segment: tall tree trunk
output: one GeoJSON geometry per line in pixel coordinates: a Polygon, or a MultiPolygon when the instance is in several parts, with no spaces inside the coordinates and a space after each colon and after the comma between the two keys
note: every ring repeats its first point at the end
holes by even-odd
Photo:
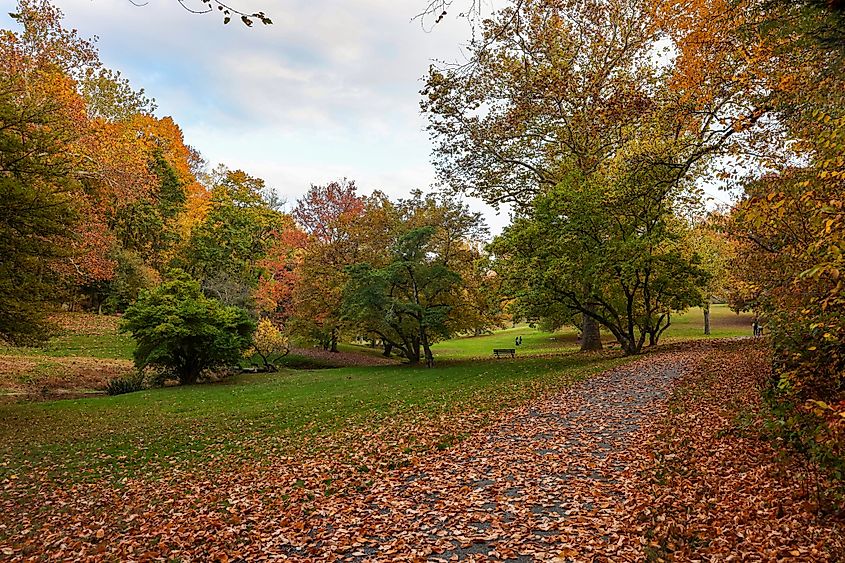
{"type": "Polygon", "coordinates": [[[383,351],[382,355],[386,357],[390,357],[393,348],[393,344],[388,342],[383,342],[383,351]]]}
{"type": "Polygon", "coordinates": [[[710,297],[705,302],[703,309],[704,313],[704,335],[711,335],[711,329],[710,306],[710,297]]]}
{"type": "Polygon", "coordinates": [[[582,334],[581,351],[590,351],[601,350],[603,346],[602,345],[600,331],[600,327],[597,321],[588,315],[582,314],[582,334]]]}

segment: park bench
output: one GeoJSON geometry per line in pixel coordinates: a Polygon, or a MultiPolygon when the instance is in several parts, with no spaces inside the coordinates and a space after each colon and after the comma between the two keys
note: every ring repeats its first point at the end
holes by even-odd
{"type": "Polygon", "coordinates": [[[501,358],[499,357],[510,355],[510,357],[514,358],[515,356],[515,349],[494,349],[493,352],[496,358],[501,358]]]}

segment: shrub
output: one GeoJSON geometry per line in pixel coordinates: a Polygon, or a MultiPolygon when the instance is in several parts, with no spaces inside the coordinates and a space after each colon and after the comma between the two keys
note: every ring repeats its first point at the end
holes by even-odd
{"type": "Polygon", "coordinates": [[[204,370],[236,364],[250,344],[255,325],[246,311],[237,307],[225,306],[220,301],[204,296],[198,283],[180,269],[171,272],[170,279],[151,291],[144,291],[135,304],[127,309],[121,327],[121,331],[130,333],[137,342],[134,358],[136,367],[140,370],[150,367],[157,368],[182,384],[195,383],[204,370]]]}
{"type": "Polygon", "coordinates": [[[277,359],[286,356],[289,352],[289,340],[270,320],[265,318],[260,321],[256,330],[253,336],[252,345],[245,353],[249,356],[257,355],[262,360],[264,369],[275,371],[275,366],[270,362],[273,358],[277,359]]]}
{"type": "Polygon", "coordinates": [[[138,372],[130,376],[114,378],[109,381],[106,388],[106,393],[111,396],[129,393],[143,390],[145,388],[144,383],[144,378],[142,372],[138,372]]]}

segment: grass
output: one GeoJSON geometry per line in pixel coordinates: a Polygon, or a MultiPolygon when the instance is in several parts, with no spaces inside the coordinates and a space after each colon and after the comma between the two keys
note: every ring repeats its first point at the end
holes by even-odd
{"type": "MultiPolygon", "coordinates": [[[[433,348],[436,358],[459,359],[490,357],[494,348],[516,348],[518,356],[532,356],[553,354],[578,349],[577,334],[574,328],[569,327],[554,333],[543,332],[523,324],[487,335],[460,337],[436,344],[433,348]],[[515,346],[515,339],[521,335],[523,339],[521,346],[515,346]]],[[[726,305],[712,305],[711,310],[711,336],[706,336],[703,332],[703,312],[701,308],[693,308],[684,313],[673,316],[671,325],[664,334],[661,341],[747,336],[751,335],[752,315],[747,313],[738,315],[730,310],[726,305]]],[[[606,344],[615,340],[603,329],[602,334],[606,344]]]]}
{"type": "MultiPolygon", "coordinates": [[[[555,388],[621,361],[614,354],[578,355],[574,328],[550,334],[523,325],[482,336],[458,338],[436,344],[434,350],[439,365],[434,369],[404,366],[360,367],[314,370],[326,366],[318,360],[292,355],[282,361],[284,370],[276,374],[246,374],[215,384],[156,389],[114,397],[0,405],[0,476],[41,471],[51,472],[60,480],[116,479],[135,474],[155,475],[158,470],[169,466],[197,467],[231,454],[244,458],[281,450],[297,451],[309,436],[325,436],[354,424],[373,429],[386,420],[415,420],[455,409],[490,411],[508,407],[540,390],[555,388]],[[524,338],[515,360],[491,360],[492,348],[513,348],[517,336],[524,338]]],[[[68,331],[41,349],[0,349],[0,355],[35,356],[50,369],[58,369],[50,357],[131,358],[132,340],[111,330],[68,331]]],[[[712,307],[713,337],[749,335],[751,317],[734,315],[725,306],[712,307]]],[[[692,310],[675,318],[664,339],[704,338],[701,310],[692,310]]],[[[342,350],[376,354],[380,351],[343,344],[342,350]]]]}
{"type": "Polygon", "coordinates": [[[735,314],[727,305],[721,304],[711,305],[711,335],[707,336],[703,334],[704,322],[703,309],[696,307],[689,310],[683,314],[673,316],[671,325],[664,334],[661,341],[672,341],[693,339],[722,338],[744,336],[752,336],[752,329],[753,315],[749,313],[735,314]]]}
{"type": "Polygon", "coordinates": [[[492,349],[503,348],[516,348],[518,356],[530,356],[545,355],[577,350],[577,334],[575,330],[570,328],[554,333],[543,332],[523,324],[486,335],[461,337],[435,344],[432,349],[437,359],[462,359],[486,357],[492,357],[492,349]],[[520,336],[523,338],[521,346],[515,346],[515,339],[520,336]]]}
{"type": "Polygon", "coordinates": [[[18,347],[0,346],[0,355],[23,356],[71,357],[89,357],[101,359],[132,359],[132,353],[135,346],[131,336],[114,332],[99,334],[80,334],[66,333],[51,339],[42,347],[18,347]]]}
{"type": "Polygon", "coordinates": [[[543,389],[559,386],[622,361],[609,355],[568,355],[550,359],[527,359],[520,361],[452,362],[435,369],[394,366],[305,371],[286,370],[277,374],[241,375],[222,383],[150,390],[120,396],[0,406],[1,477],[16,474],[23,480],[33,470],[52,472],[58,481],[74,481],[105,477],[116,480],[140,473],[152,476],[165,467],[193,467],[230,454],[243,458],[299,448],[307,436],[326,435],[354,424],[373,429],[384,419],[413,421],[454,409],[489,411],[513,404],[543,389]]]}

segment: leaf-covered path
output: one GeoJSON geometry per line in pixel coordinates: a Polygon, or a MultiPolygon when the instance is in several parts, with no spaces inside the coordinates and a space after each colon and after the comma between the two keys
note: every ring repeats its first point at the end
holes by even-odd
{"type": "Polygon", "coordinates": [[[631,448],[632,433],[639,428],[643,418],[655,414],[655,400],[666,395],[673,379],[680,375],[687,357],[674,353],[632,363],[584,381],[554,397],[512,411],[490,432],[477,434],[406,472],[393,472],[372,487],[367,494],[344,499],[343,504],[331,503],[306,519],[308,533],[295,538],[279,536],[269,549],[293,556],[339,554],[361,560],[409,556],[435,560],[542,559],[568,555],[577,559],[596,554],[607,556],[630,554],[633,547],[620,536],[620,513],[625,511],[625,497],[621,479],[631,448]]]}
{"type": "MultiPolygon", "coordinates": [[[[647,561],[726,560],[837,561],[835,554],[845,552],[843,522],[817,514],[795,469],[781,461],[776,450],[747,424],[760,408],[759,384],[767,375],[768,355],[758,343],[747,341],[689,344],[657,351],[504,412],[491,421],[465,411],[418,418],[416,428],[386,419],[376,432],[349,424],[316,450],[304,443],[295,455],[271,452],[261,460],[243,460],[224,471],[176,466],[166,479],[124,478],[118,486],[101,481],[52,488],[45,472],[34,503],[5,504],[6,514],[16,514],[0,527],[10,541],[0,544],[0,553],[17,560],[226,561],[294,560],[299,561],[647,561]],[[439,450],[408,448],[410,434],[440,436],[449,431],[464,438],[439,450]]],[[[20,487],[8,479],[3,485],[14,503],[20,487]]]]}

